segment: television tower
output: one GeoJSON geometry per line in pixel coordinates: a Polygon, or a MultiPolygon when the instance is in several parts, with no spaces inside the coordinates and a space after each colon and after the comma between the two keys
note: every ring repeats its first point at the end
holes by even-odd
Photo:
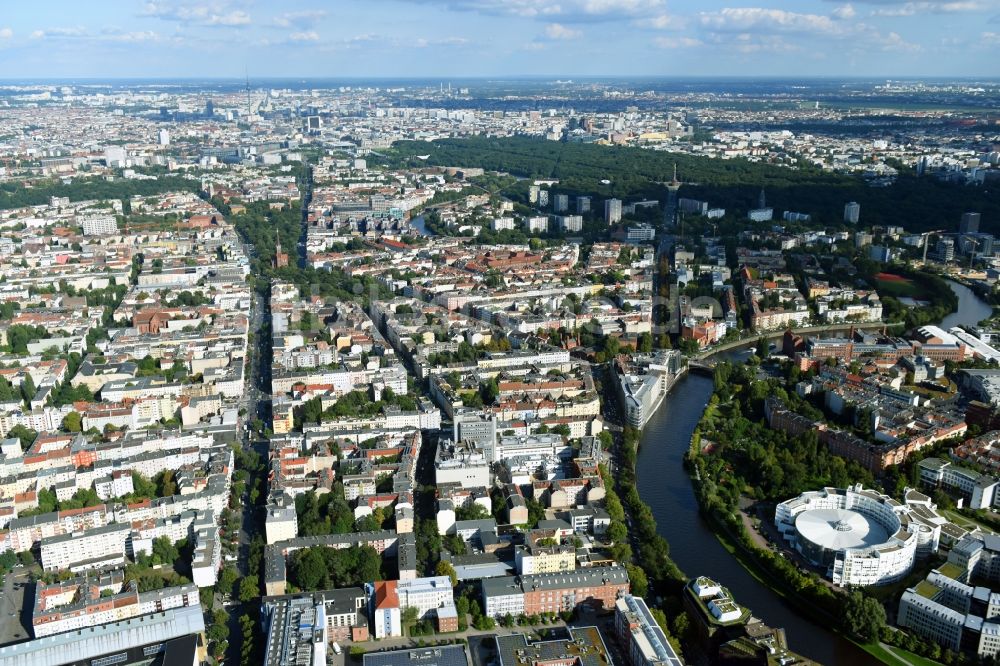
{"type": "Polygon", "coordinates": [[[246,74],[246,84],[245,89],[247,100],[247,115],[248,123],[250,122],[250,118],[252,114],[251,94],[251,90],[249,82],[248,71],[245,70],[246,74]]]}

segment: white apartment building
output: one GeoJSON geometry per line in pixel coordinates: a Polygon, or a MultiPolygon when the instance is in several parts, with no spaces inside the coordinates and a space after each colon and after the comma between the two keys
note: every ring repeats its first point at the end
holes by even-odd
{"type": "Polygon", "coordinates": [[[297,537],[297,517],[294,504],[287,506],[281,506],[277,504],[270,504],[267,509],[265,521],[265,529],[266,541],[268,545],[297,537]]]}
{"type": "Polygon", "coordinates": [[[84,236],[105,235],[116,234],[118,230],[117,222],[114,216],[102,216],[84,219],[81,224],[84,236]]]}
{"type": "Polygon", "coordinates": [[[438,609],[454,607],[453,587],[449,576],[433,576],[399,581],[396,589],[399,601],[400,609],[404,611],[410,607],[418,609],[418,618],[435,617],[438,609]]]}
{"type": "Polygon", "coordinates": [[[548,218],[545,216],[533,216],[524,218],[523,223],[524,228],[530,233],[544,233],[548,231],[548,218]]]}
{"type": "Polygon", "coordinates": [[[134,490],[132,475],[130,470],[116,470],[109,475],[101,478],[94,481],[94,489],[98,496],[102,501],[123,496],[132,493],[134,490]]]}
{"type": "Polygon", "coordinates": [[[43,539],[41,543],[41,556],[43,568],[47,571],[67,569],[77,571],[114,565],[123,565],[125,561],[126,545],[131,529],[129,525],[117,523],[78,532],[43,539]]]}

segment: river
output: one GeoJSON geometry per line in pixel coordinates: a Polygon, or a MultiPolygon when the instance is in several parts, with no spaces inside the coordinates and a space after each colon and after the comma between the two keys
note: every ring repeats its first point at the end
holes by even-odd
{"type": "Polygon", "coordinates": [[[411,225],[417,230],[418,234],[425,236],[435,236],[433,232],[426,228],[425,219],[423,215],[419,215],[410,221],[411,225]]]}
{"type": "Polygon", "coordinates": [[[992,307],[983,301],[969,288],[959,283],[949,280],[948,283],[953,292],[959,297],[958,309],[944,318],[940,325],[946,331],[955,326],[964,325],[974,326],[984,319],[990,317],[992,313],[992,307]]]}
{"type": "MultiPolygon", "coordinates": [[[[693,488],[682,462],[689,445],[691,436],[712,393],[713,381],[707,377],[690,374],[678,382],[643,430],[637,462],[639,493],[652,510],[660,533],[670,544],[671,557],[688,576],[706,575],[727,586],[735,596],[736,601],[748,607],[768,625],[786,628],[790,649],[825,664],[876,664],[881,663],[842,637],[801,617],[798,612],[768,588],[757,581],[726,551],[700,516],[693,488]],[[656,470],[647,474],[642,470],[656,470]]],[[[953,281],[948,283],[959,298],[958,310],[944,319],[940,325],[946,329],[961,324],[974,325],[991,313],[991,308],[966,287],[953,281]]]]}

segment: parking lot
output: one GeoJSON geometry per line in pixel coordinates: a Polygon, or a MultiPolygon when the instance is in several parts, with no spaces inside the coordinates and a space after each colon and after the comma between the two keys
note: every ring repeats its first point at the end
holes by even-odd
{"type": "Polygon", "coordinates": [[[30,623],[31,612],[33,603],[34,588],[29,579],[29,570],[19,566],[11,572],[5,579],[2,594],[0,594],[0,644],[21,642],[31,638],[30,623]]]}

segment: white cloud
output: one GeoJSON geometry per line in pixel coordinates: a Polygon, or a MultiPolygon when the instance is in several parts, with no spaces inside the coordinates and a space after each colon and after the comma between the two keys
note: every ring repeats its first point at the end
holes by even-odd
{"type": "MultiPolygon", "coordinates": [[[[133,31],[125,31],[115,27],[105,27],[98,33],[91,33],[84,27],[57,27],[35,30],[29,35],[32,40],[71,40],[78,43],[82,42],[94,44],[101,43],[144,43],[165,41],[159,33],[151,30],[133,31]]],[[[174,37],[169,40],[178,43],[184,40],[179,37],[174,37]]]]}
{"type": "Polygon", "coordinates": [[[799,46],[785,40],[781,35],[765,35],[745,33],[741,33],[730,37],[729,46],[738,52],[744,54],[763,53],[787,53],[801,50],[799,46]]]}
{"type": "Polygon", "coordinates": [[[128,43],[151,42],[160,41],[160,35],[153,31],[137,31],[117,33],[110,33],[102,37],[108,40],[128,43]]]}
{"type": "Polygon", "coordinates": [[[13,35],[13,31],[10,27],[0,28],[0,39],[10,39],[13,35]]]}
{"type": "Polygon", "coordinates": [[[709,30],[719,32],[737,32],[758,31],[768,33],[784,32],[793,33],[812,33],[835,34],[842,30],[829,16],[791,12],[779,9],[759,8],[750,8],[724,8],[715,12],[703,12],[699,14],[700,25],[709,30]]]}
{"type": "Polygon", "coordinates": [[[687,23],[685,18],[680,16],[669,14],[660,14],[652,16],[633,20],[633,25],[638,27],[659,30],[677,30],[685,28],[687,23]]]}
{"type": "Polygon", "coordinates": [[[851,4],[846,4],[836,8],[831,12],[831,16],[836,19],[843,20],[848,20],[856,16],[856,12],[854,8],[851,4]]]}
{"type": "Polygon", "coordinates": [[[665,0],[403,0],[411,3],[440,5],[450,10],[474,12],[493,15],[505,15],[546,20],[557,19],[563,22],[583,22],[597,20],[626,19],[655,15],[661,13],[665,7],[665,0]]]}
{"type": "Polygon", "coordinates": [[[890,51],[913,52],[921,50],[920,45],[911,43],[906,41],[896,32],[890,32],[881,39],[881,50],[886,51],[890,51]]]}
{"type": "Polygon", "coordinates": [[[312,11],[287,12],[273,18],[272,23],[277,26],[286,28],[296,26],[294,27],[305,28],[324,18],[327,14],[326,10],[316,10],[312,11]]]}
{"type": "Polygon", "coordinates": [[[655,37],[653,43],[660,48],[669,49],[673,49],[694,48],[704,46],[704,42],[698,39],[687,37],[655,37]]]}
{"type": "Polygon", "coordinates": [[[559,23],[552,23],[545,26],[545,34],[549,39],[556,40],[570,40],[579,38],[583,35],[581,31],[569,28],[559,23]]]}
{"type": "Polygon", "coordinates": [[[36,39],[40,39],[50,37],[81,37],[87,34],[86,29],[77,25],[76,27],[58,27],[41,30],[36,30],[31,33],[31,38],[36,39]]]}
{"type": "Polygon", "coordinates": [[[305,31],[303,32],[294,32],[289,35],[289,39],[294,42],[315,42],[320,40],[319,34],[315,31],[305,31]]]}
{"type": "Polygon", "coordinates": [[[981,40],[983,44],[990,46],[1000,46],[1000,33],[992,32],[983,32],[981,35],[981,40]]]}
{"type": "Polygon", "coordinates": [[[936,14],[948,14],[986,11],[997,4],[994,0],[951,0],[943,2],[917,1],[903,1],[855,0],[861,3],[881,6],[885,8],[872,10],[871,15],[881,17],[900,17],[931,13],[936,14]]]}
{"type": "Polygon", "coordinates": [[[179,5],[158,1],[145,4],[143,15],[189,24],[193,24],[214,27],[237,27],[249,25],[251,21],[249,14],[241,9],[231,9],[227,4],[193,5],[179,5]]]}

